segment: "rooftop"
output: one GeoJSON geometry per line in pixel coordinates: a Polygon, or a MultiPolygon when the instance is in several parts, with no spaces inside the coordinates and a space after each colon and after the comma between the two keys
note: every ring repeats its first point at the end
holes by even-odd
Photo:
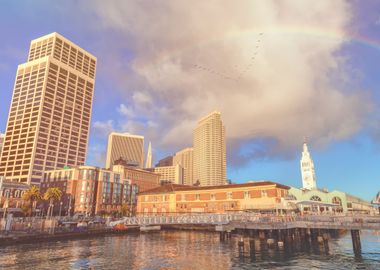
{"type": "Polygon", "coordinates": [[[139,193],[139,195],[144,194],[148,194],[165,193],[179,191],[187,191],[206,190],[225,189],[230,188],[228,189],[247,187],[263,186],[274,185],[279,188],[287,189],[287,190],[291,188],[289,187],[284,185],[269,181],[258,181],[256,182],[245,183],[239,184],[221,185],[215,186],[192,186],[175,184],[171,184],[165,185],[149,190],[139,193]]]}

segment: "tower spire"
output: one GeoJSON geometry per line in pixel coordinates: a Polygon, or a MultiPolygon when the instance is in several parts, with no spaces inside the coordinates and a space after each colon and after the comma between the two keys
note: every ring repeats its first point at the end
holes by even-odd
{"type": "Polygon", "coordinates": [[[145,163],[145,168],[152,168],[152,153],[151,142],[149,142],[148,150],[147,154],[146,165],[145,163]]]}
{"type": "Polygon", "coordinates": [[[304,141],[303,145],[303,149],[302,156],[300,162],[301,172],[302,178],[303,188],[308,189],[315,189],[316,187],[316,179],[314,165],[312,158],[308,149],[308,147],[306,141],[304,141]]]}

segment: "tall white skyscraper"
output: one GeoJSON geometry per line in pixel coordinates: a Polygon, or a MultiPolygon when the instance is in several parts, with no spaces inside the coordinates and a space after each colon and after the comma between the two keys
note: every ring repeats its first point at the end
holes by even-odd
{"type": "Polygon", "coordinates": [[[145,168],[152,168],[152,149],[151,142],[149,142],[147,154],[146,165],[145,163],[145,168]]]}
{"type": "Polygon", "coordinates": [[[143,136],[128,134],[130,133],[123,133],[111,132],[109,135],[107,149],[106,168],[111,168],[115,161],[121,158],[129,163],[129,164],[134,165],[142,169],[144,165],[144,138],[143,136]]]}
{"type": "Polygon", "coordinates": [[[221,119],[221,113],[215,111],[206,116],[199,121],[194,131],[193,143],[194,153],[194,168],[193,181],[195,184],[199,180],[200,186],[205,186],[222,185],[226,184],[226,153],[225,132],[225,128],[221,119]]]}
{"type": "Polygon", "coordinates": [[[5,137],[5,134],[1,133],[0,134],[0,155],[1,157],[1,153],[4,141],[5,137]]]}
{"type": "Polygon", "coordinates": [[[5,138],[0,163],[0,175],[5,176],[7,180],[31,184],[39,184],[44,171],[62,168],[67,165],[72,166],[84,165],[86,155],[94,89],[96,66],[96,58],[80,47],[57,33],[52,33],[31,41],[27,62],[19,65],[17,71],[9,114],[5,138]]]}
{"type": "Polygon", "coordinates": [[[317,188],[316,183],[316,178],[314,166],[314,163],[308,150],[308,146],[307,146],[306,142],[304,142],[303,147],[302,157],[300,161],[302,180],[304,190],[305,189],[309,189],[309,190],[317,188]]]}
{"type": "Polygon", "coordinates": [[[184,174],[183,181],[185,185],[193,185],[193,148],[186,148],[176,153],[173,158],[173,165],[177,165],[178,164],[182,166],[184,170],[184,174]]]}

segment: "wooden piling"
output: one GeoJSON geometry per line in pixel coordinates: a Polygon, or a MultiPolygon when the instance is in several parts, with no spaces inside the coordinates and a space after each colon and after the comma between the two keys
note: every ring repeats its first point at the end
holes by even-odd
{"type": "Polygon", "coordinates": [[[353,248],[355,256],[361,256],[361,248],[360,231],[358,230],[351,230],[351,234],[353,246],[353,248]]]}

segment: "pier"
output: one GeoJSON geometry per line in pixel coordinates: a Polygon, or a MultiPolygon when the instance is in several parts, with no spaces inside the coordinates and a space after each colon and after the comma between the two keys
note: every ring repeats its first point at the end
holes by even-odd
{"type": "Polygon", "coordinates": [[[274,215],[263,215],[252,213],[227,213],[223,214],[193,214],[171,215],[147,216],[127,217],[110,223],[111,227],[121,223],[127,226],[146,226],[195,225],[214,225],[216,231],[220,233],[220,240],[223,242],[231,238],[231,233],[238,234],[241,238],[238,244],[238,248],[239,252],[244,252],[245,248],[244,238],[248,238],[248,245],[252,254],[254,249],[264,246],[267,248],[280,248],[292,249],[299,245],[322,246],[327,253],[329,249],[328,241],[332,235],[336,235],[340,231],[351,231],[352,242],[355,255],[360,256],[361,251],[360,234],[360,230],[375,230],[380,231],[380,216],[369,216],[365,215],[357,216],[329,215],[282,216],[274,215]],[[255,243],[259,240],[259,244],[255,243]]]}

